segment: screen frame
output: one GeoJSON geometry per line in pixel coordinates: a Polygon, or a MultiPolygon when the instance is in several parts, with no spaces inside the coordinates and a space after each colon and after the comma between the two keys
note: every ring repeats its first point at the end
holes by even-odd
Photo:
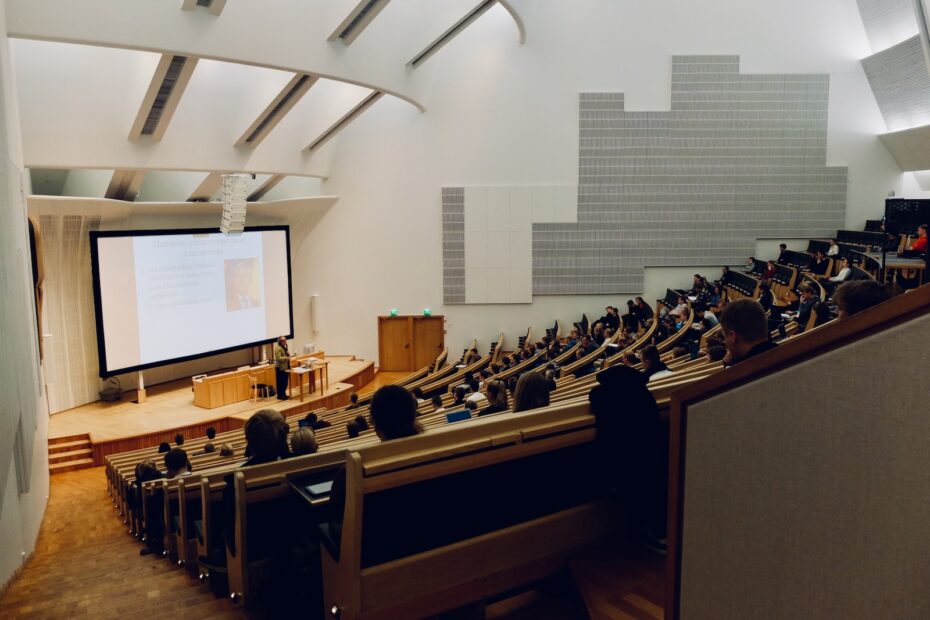
{"type": "MultiPolygon", "coordinates": [[[[108,368],[106,358],[104,331],[97,243],[100,238],[149,236],[170,236],[212,234],[221,233],[220,228],[193,228],[183,229],[166,229],[89,231],[96,330],[99,372],[100,378],[105,378],[203,358],[275,342],[280,335],[271,338],[232,346],[215,350],[113,370],[108,368]]],[[[290,225],[246,226],[244,232],[284,231],[285,235],[287,271],[289,332],[282,335],[291,340],[294,334],[293,299],[290,234],[290,225]]]]}

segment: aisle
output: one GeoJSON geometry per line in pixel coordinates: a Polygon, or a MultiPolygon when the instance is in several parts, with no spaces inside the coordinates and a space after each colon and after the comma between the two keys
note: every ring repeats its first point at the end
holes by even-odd
{"type": "Polygon", "coordinates": [[[207,587],[164,559],[138,555],[142,545],[129,535],[116,514],[106,490],[103,467],[52,475],[50,485],[50,498],[34,555],[0,601],[0,618],[113,618],[128,619],[179,617],[188,620],[199,618],[249,618],[250,614],[233,606],[226,599],[216,599],[207,587]]]}

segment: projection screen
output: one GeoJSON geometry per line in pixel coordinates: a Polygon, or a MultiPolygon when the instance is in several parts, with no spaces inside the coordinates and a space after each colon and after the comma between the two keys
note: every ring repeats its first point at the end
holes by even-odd
{"type": "Polygon", "coordinates": [[[101,377],[188,360],[274,341],[279,335],[293,336],[290,267],[289,228],[285,226],[248,228],[239,235],[224,235],[213,229],[90,232],[99,361],[101,377]]]}

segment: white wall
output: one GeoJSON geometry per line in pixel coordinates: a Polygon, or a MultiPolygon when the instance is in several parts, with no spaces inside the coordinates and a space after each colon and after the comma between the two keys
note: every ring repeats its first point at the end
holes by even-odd
{"type": "MultiPolygon", "coordinates": [[[[622,305],[626,296],[535,297],[531,305],[443,306],[440,191],[442,186],[577,184],[578,92],[623,91],[629,110],[669,110],[671,54],[740,54],[744,73],[830,73],[831,82],[828,165],[849,165],[847,225],[858,228],[881,211],[888,189],[901,187],[902,175],[875,134],[883,130],[882,119],[858,60],[870,51],[856,5],[845,0],[761,2],[664,0],[653,2],[597,0],[582,3],[553,0],[515,0],[527,26],[527,42],[522,46],[505,34],[513,24],[496,20],[478,21],[435,59],[434,83],[422,115],[394,101],[384,101],[357,121],[357,131],[342,136],[324,192],[341,195],[340,203],[319,224],[298,256],[297,299],[316,292],[320,295],[320,331],[312,338],[329,350],[341,350],[376,358],[376,316],[393,307],[417,314],[424,306],[449,318],[447,344],[455,350],[474,336],[485,345],[503,329],[511,339],[531,325],[540,331],[558,317],[568,324],[583,312],[599,317],[605,304],[622,305]],[[337,264],[336,269],[319,269],[320,264],[337,264]]],[[[645,295],[650,300],[665,289],[657,281],[645,295]]],[[[298,334],[298,341],[311,340],[310,335],[298,334]]]]}
{"type": "Polygon", "coordinates": [[[5,397],[0,411],[0,483],[3,489],[0,507],[0,590],[34,549],[48,497],[47,435],[48,421],[44,399],[41,395],[42,377],[39,367],[29,258],[30,254],[22,182],[24,172],[14,76],[6,36],[4,0],[0,0],[0,83],[2,87],[0,127],[0,187],[0,279],[4,292],[0,305],[0,345],[5,353],[0,360],[0,388],[5,397]],[[15,429],[20,419],[28,445],[23,447],[32,454],[31,469],[21,472],[22,478],[28,481],[28,491],[20,494],[13,446],[15,429]]]}

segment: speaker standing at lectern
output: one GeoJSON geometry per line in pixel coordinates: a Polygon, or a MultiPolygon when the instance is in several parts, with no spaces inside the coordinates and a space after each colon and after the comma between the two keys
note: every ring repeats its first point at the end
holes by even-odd
{"type": "Polygon", "coordinates": [[[280,336],[274,347],[274,355],[276,371],[276,386],[277,398],[280,400],[287,400],[288,372],[290,365],[290,356],[285,336],[280,336]]]}

